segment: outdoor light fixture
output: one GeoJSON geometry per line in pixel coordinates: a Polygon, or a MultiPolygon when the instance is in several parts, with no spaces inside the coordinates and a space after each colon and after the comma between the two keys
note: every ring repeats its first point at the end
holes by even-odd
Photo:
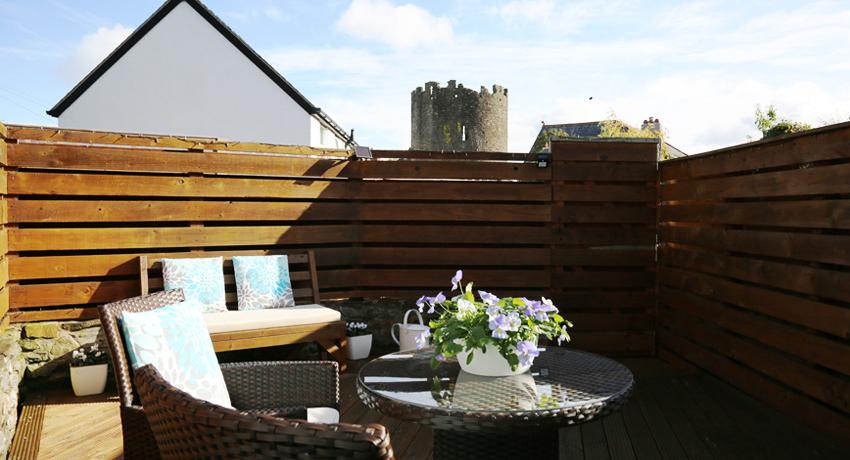
{"type": "Polygon", "coordinates": [[[544,153],[538,153],[537,156],[537,164],[539,168],[544,168],[549,167],[551,154],[547,152],[542,152],[544,153]]]}
{"type": "Polygon", "coordinates": [[[372,159],[373,157],[371,148],[367,146],[354,146],[354,154],[356,159],[372,159]]]}

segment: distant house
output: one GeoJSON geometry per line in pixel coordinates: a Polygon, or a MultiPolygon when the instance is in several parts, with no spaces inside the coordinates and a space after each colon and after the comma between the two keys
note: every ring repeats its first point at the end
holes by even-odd
{"type": "Polygon", "coordinates": [[[199,0],[168,0],[47,113],[58,118],[59,127],[112,131],[218,137],[223,139],[334,148],[343,148],[353,143],[353,139],[323,111],[312,103],[204,5],[199,0]]]}
{"type": "MultiPolygon", "coordinates": [[[[529,153],[538,153],[550,150],[549,140],[552,138],[565,137],[579,137],[590,138],[599,137],[602,133],[602,127],[603,121],[594,121],[589,122],[558,124],[542,124],[541,129],[529,153]]],[[[687,156],[684,152],[672,145],[665,142],[668,158],[675,158],[687,156]]],[[[653,121],[644,121],[642,129],[649,127],[657,130],[661,129],[660,121],[649,119],[653,121]]],[[[635,130],[635,128],[623,122],[615,121],[627,130],[635,130]]]]}

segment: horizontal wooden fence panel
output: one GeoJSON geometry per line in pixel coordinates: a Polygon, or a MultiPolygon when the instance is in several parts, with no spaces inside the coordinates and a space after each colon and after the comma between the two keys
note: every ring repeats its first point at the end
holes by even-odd
{"type": "Polygon", "coordinates": [[[844,124],[779,139],[758,142],[695,157],[662,163],[660,189],[658,347],[667,355],[695,364],[813,425],[850,437],[850,308],[850,125],[844,124]]]}
{"type": "Polygon", "coordinates": [[[154,172],[175,174],[190,173],[266,176],[285,176],[338,177],[347,165],[347,161],[323,158],[312,158],[301,155],[281,155],[180,151],[172,150],[105,147],[82,145],[20,143],[11,145],[9,153],[12,163],[21,168],[93,171],[154,172]]]}
{"type": "Polygon", "coordinates": [[[575,321],[575,337],[578,342],[590,342],[595,350],[608,352],[612,349],[621,349],[624,353],[645,354],[654,352],[655,266],[657,179],[657,143],[610,141],[574,141],[553,141],[552,152],[553,184],[552,225],[556,235],[552,247],[552,283],[555,300],[564,303],[579,319],[586,315],[594,320],[585,322],[575,321]],[[597,327],[603,322],[610,326],[603,329],[597,327]]]}
{"type": "Polygon", "coordinates": [[[714,153],[665,161],[659,173],[662,181],[683,180],[760,170],[795,167],[821,161],[845,160],[848,154],[847,146],[850,141],[850,133],[846,128],[846,124],[830,126],[808,132],[804,135],[785,139],[775,138],[759,142],[728,148],[714,153]]]}
{"type": "Polygon", "coordinates": [[[247,178],[197,177],[136,175],[120,175],[17,171],[8,173],[8,193],[20,195],[107,196],[132,197],[217,198],[246,199],[253,198],[320,200],[370,199],[375,200],[456,200],[460,197],[470,201],[548,201],[552,195],[549,184],[517,183],[459,182],[365,181],[361,182],[318,180],[284,180],[269,178],[247,178]]]}
{"type": "Polygon", "coordinates": [[[91,222],[218,221],[348,221],[352,220],[373,221],[409,221],[514,222],[521,220],[532,222],[550,222],[550,208],[547,204],[527,205],[507,205],[495,204],[485,207],[475,204],[454,204],[448,207],[442,204],[424,204],[414,207],[408,204],[388,203],[333,203],[233,201],[199,201],[187,206],[183,201],[119,200],[98,201],[84,200],[17,200],[8,205],[11,218],[20,223],[91,222]]]}

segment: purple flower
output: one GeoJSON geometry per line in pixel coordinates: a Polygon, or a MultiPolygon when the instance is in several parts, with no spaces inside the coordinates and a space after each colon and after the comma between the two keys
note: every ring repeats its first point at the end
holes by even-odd
{"type": "Polygon", "coordinates": [[[429,345],[430,329],[424,331],[415,338],[415,341],[417,349],[421,349],[425,348],[429,345]]]}
{"type": "Polygon", "coordinates": [[[492,320],[498,315],[502,312],[502,308],[494,305],[487,307],[486,311],[489,320],[492,320]]]}
{"type": "Polygon", "coordinates": [[[534,360],[539,354],[539,352],[536,345],[529,341],[523,341],[518,344],[516,348],[518,357],[519,357],[520,365],[524,366],[528,366],[532,364],[534,360]]]}
{"type": "Polygon", "coordinates": [[[451,280],[452,284],[452,291],[459,289],[461,281],[463,276],[462,270],[457,270],[456,274],[454,276],[451,280]]]}
{"type": "Polygon", "coordinates": [[[435,359],[440,362],[445,362],[447,359],[445,355],[441,353],[435,356],[435,359]]]}
{"type": "Polygon", "coordinates": [[[479,290],[478,292],[480,297],[485,304],[492,306],[496,305],[500,299],[496,296],[488,292],[479,290]]]}
{"type": "Polygon", "coordinates": [[[432,299],[432,303],[435,304],[441,304],[445,302],[446,300],[446,296],[442,293],[444,292],[440,292],[432,299]]]}
{"type": "Polygon", "coordinates": [[[559,337],[558,336],[557,343],[559,347],[563,341],[570,341],[570,339],[566,326],[562,326],[562,331],[559,337]]]}
{"type": "Polygon", "coordinates": [[[542,303],[545,307],[547,312],[549,311],[553,311],[556,313],[560,312],[558,308],[554,306],[553,301],[544,297],[543,297],[541,298],[542,302],[542,303]]]}
{"type": "Polygon", "coordinates": [[[422,313],[426,302],[428,299],[428,297],[423,295],[416,301],[416,305],[421,313],[422,313]]]}
{"type": "Polygon", "coordinates": [[[489,321],[489,327],[492,332],[491,337],[498,339],[503,339],[507,338],[507,333],[510,329],[509,321],[507,316],[499,314],[494,318],[489,321]]]}
{"type": "Polygon", "coordinates": [[[533,316],[539,307],[540,301],[533,301],[523,297],[521,299],[525,305],[523,312],[526,316],[533,316]]]}
{"type": "Polygon", "coordinates": [[[521,320],[517,312],[510,312],[507,317],[509,325],[509,330],[513,331],[517,331],[521,325],[521,320]]]}

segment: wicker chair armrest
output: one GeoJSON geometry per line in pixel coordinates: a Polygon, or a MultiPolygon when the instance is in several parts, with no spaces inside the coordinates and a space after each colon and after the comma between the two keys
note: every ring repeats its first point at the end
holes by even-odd
{"type": "Polygon", "coordinates": [[[326,407],[339,408],[339,388],[338,365],[335,361],[276,361],[274,362],[250,362],[221,364],[221,369],[226,383],[233,407],[241,411],[264,411],[287,408],[302,407],[326,407]]]}

